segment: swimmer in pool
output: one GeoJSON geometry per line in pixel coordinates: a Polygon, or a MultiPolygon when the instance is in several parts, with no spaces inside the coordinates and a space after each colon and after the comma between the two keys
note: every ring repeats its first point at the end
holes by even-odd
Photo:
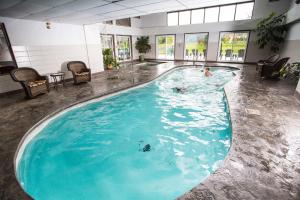
{"type": "Polygon", "coordinates": [[[185,93],[186,89],[184,88],[178,87],[173,88],[174,91],[178,93],[183,93],[181,94],[185,93]]]}
{"type": "Polygon", "coordinates": [[[207,78],[208,77],[212,76],[212,73],[211,73],[209,68],[207,66],[204,70],[204,74],[207,78]]]}

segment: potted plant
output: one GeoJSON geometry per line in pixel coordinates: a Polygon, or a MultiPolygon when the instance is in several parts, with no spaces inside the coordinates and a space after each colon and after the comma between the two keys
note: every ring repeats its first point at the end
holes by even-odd
{"type": "Polygon", "coordinates": [[[253,31],[256,32],[257,37],[256,42],[260,49],[266,48],[264,47],[268,45],[270,46],[270,50],[275,53],[279,51],[280,43],[284,42],[287,31],[286,18],[287,17],[283,14],[276,16],[276,13],[272,13],[267,17],[258,22],[255,30],[253,31]]]}
{"type": "Polygon", "coordinates": [[[294,63],[290,63],[284,66],[280,71],[280,78],[283,79],[290,79],[298,81],[300,77],[300,62],[296,62],[294,63]]]}
{"type": "Polygon", "coordinates": [[[151,45],[149,43],[149,36],[140,36],[142,37],[138,37],[136,43],[135,42],[135,47],[138,51],[140,54],[139,58],[140,62],[143,62],[144,60],[144,54],[150,51],[151,49],[151,45]]]}
{"type": "Polygon", "coordinates": [[[112,49],[108,48],[104,49],[102,51],[103,58],[103,62],[107,70],[108,69],[112,69],[113,67],[113,56],[112,49]]]}

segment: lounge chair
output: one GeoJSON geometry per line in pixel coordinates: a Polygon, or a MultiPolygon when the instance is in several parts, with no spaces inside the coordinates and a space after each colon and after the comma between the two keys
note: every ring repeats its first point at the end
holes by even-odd
{"type": "Polygon", "coordinates": [[[289,59],[289,57],[284,57],[286,58],[283,58],[274,63],[265,63],[263,66],[262,64],[261,77],[268,78],[272,78],[274,79],[279,78],[280,74],[279,71],[280,73],[281,68],[285,66],[289,59]]]}
{"type": "Polygon", "coordinates": [[[72,72],[73,77],[74,81],[74,84],[78,84],[84,82],[90,82],[91,80],[91,71],[90,69],[86,67],[85,63],[81,61],[70,61],[72,62],[68,62],[67,65],[68,70],[72,72]]]}
{"type": "Polygon", "coordinates": [[[49,82],[47,76],[41,76],[35,69],[26,67],[15,69],[10,72],[11,77],[14,81],[19,82],[22,86],[28,98],[33,98],[40,94],[48,93],[49,91],[49,82]]]}

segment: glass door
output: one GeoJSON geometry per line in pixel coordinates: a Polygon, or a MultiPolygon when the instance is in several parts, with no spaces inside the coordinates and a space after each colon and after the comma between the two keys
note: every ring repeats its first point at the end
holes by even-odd
{"type": "Polygon", "coordinates": [[[219,45],[218,59],[219,61],[244,62],[248,43],[249,32],[248,31],[245,31],[241,32],[221,32],[220,36],[219,45]]]}
{"type": "Polygon", "coordinates": [[[174,59],[175,47],[175,35],[161,35],[156,37],[156,58],[159,59],[174,59]]]}
{"type": "Polygon", "coordinates": [[[185,47],[184,56],[185,60],[204,60],[206,59],[207,49],[208,37],[208,33],[195,33],[191,34],[185,34],[185,47]]]}
{"type": "Polygon", "coordinates": [[[112,50],[114,56],[114,36],[109,34],[102,34],[101,36],[101,40],[102,50],[105,49],[109,48],[110,49],[112,50]]]}
{"type": "Polygon", "coordinates": [[[116,39],[117,43],[116,48],[117,52],[117,59],[120,61],[127,61],[131,60],[131,36],[118,36],[117,34],[116,39]]]}

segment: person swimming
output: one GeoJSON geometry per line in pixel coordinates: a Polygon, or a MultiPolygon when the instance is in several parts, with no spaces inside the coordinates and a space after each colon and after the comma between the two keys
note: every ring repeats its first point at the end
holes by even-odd
{"type": "Polygon", "coordinates": [[[181,94],[185,93],[186,89],[181,87],[177,87],[173,88],[173,92],[174,91],[178,93],[182,93],[181,94]]]}
{"type": "Polygon", "coordinates": [[[208,77],[212,76],[212,73],[211,73],[209,68],[207,67],[205,67],[204,72],[204,76],[208,77]]]}

